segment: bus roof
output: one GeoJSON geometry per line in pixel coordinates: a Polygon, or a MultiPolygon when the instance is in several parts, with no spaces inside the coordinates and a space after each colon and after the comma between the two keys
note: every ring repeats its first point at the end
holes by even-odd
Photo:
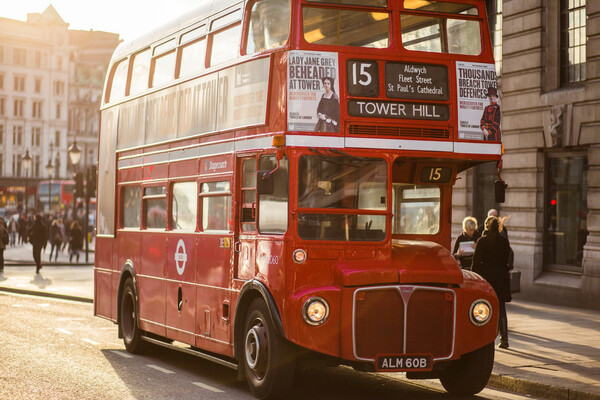
{"type": "Polygon", "coordinates": [[[163,24],[132,40],[123,42],[118,46],[113,55],[111,63],[136,51],[147,47],[153,43],[176,33],[181,30],[189,27],[195,23],[203,20],[218,12],[226,9],[236,4],[244,3],[240,0],[201,0],[198,6],[176,18],[163,24]]]}

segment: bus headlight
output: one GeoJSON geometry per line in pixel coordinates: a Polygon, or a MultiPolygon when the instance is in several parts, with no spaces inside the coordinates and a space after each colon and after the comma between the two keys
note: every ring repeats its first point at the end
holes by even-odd
{"type": "Polygon", "coordinates": [[[317,326],[323,324],[327,319],[329,315],[329,307],[327,302],[322,298],[318,297],[314,297],[307,300],[304,305],[303,310],[303,316],[305,321],[310,325],[317,326]]]}
{"type": "Polygon", "coordinates": [[[492,314],[492,310],[491,306],[489,302],[483,299],[478,299],[471,304],[469,315],[470,319],[473,324],[477,326],[482,326],[486,324],[490,321],[492,314]]]}

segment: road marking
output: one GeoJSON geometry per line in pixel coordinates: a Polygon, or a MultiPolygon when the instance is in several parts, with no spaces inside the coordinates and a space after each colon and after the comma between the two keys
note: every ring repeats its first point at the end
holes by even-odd
{"type": "Polygon", "coordinates": [[[90,339],[84,338],[80,339],[84,342],[94,345],[99,345],[100,343],[90,339]]]}
{"type": "Polygon", "coordinates": [[[204,389],[211,391],[215,393],[224,393],[224,391],[206,384],[199,382],[192,382],[192,384],[193,384],[204,389]]]}
{"type": "Polygon", "coordinates": [[[39,307],[42,307],[47,308],[45,307],[50,307],[50,304],[44,303],[42,304],[38,304],[39,307]]]}
{"type": "Polygon", "coordinates": [[[124,358],[133,358],[135,357],[131,355],[122,351],[114,350],[111,351],[111,352],[124,358]]]}
{"type": "Polygon", "coordinates": [[[13,304],[12,307],[19,308],[23,308],[24,306],[20,304],[13,304]]]}
{"type": "Polygon", "coordinates": [[[70,331],[65,329],[60,328],[56,328],[57,331],[62,333],[64,334],[71,335],[74,333],[70,331]]]}
{"type": "Polygon", "coordinates": [[[147,366],[154,369],[164,373],[167,374],[174,374],[174,372],[160,367],[155,365],[148,364],[147,366]]]}

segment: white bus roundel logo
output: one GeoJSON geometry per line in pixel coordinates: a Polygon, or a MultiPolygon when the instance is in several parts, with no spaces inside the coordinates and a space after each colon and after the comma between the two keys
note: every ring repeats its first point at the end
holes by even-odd
{"type": "Polygon", "coordinates": [[[181,238],[177,245],[177,246],[175,254],[175,260],[177,271],[181,276],[184,273],[187,260],[187,255],[185,246],[184,242],[181,238]]]}

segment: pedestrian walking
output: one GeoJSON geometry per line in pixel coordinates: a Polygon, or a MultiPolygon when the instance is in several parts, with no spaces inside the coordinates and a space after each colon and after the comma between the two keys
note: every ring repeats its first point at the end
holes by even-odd
{"type": "Polygon", "coordinates": [[[18,226],[19,238],[19,242],[21,245],[27,243],[27,232],[28,224],[27,217],[24,213],[19,219],[18,226]]]}
{"type": "MultiPolygon", "coordinates": [[[[488,209],[487,217],[493,216],[498,218],[500,225],[500,232],[502,236],[509,240],[508,233],[506,228],[505,223],[510,217],[510,215],[505,217],[501,217],[499,216],[499,212],[495,209],[490,209],[489,211],[488,209]]],[[[477,229],[480,238],[481,237],[486,226],[482,225],[477,229]]]]}
{"type": "Polygon", "coordinates": [[[16,241],[18,231],[17,224],[14,218],[11,216],[9,220],[8,230],[10,234],[10,246],[16,246],[17,244],[17,239],[16,241]]]}
{"type": "Polygon", "coordinates": [[[2,274],[4,270],[4,251],[6,247],[9,243],[9,235],[4,219],[0,218],[0,274],[2,274]]]}
{"type": "Polygon", "coordinates": [[[42,217],[39,215],[35,215],[33,225],[29,229],[28,234],[30,242],[33,247],[33,257],[36,264],[36,273],[38,273],[42,267],[41,258],[41,251],[43,246],[47,243],[48,237],[48,230],[42,221],[42,217]]]}
{"type": "Polygon", "coordinates": [[[499,301],[499,330],[501,338],[500,348],[509,348],[508,337],[508,324],[505,303],[512,300],[510,289],[509,262],[510,247],[507,239],[501,235],[500,228],[500,222],[497,217],[491,216],[485,220],[485,229],[482,237],[477,241],[473,257],[472,270],[482,276],[492,286],[495,291],[499,301]]]}
{"type": "Polygon", "coordinates": [[[52,223],[50,231],[50,237],[51,251],[49,257],[49,261],[51,263],[53,252],[55,256],[55,263],[57,260],[58,254],[63,240],[59,224],[59,220],[55,219],[52,223]]]}
{"type": "Polygon", "coordinates": [[[463,231],[457,238],[454,246],[453,253],[463,269],[471,269],[473,258],[473,253],[475,245],[480,236],[479,232],[477,230],[478,226],[477,221],[473,216],[468,216],[464,218],[462,223],[463,231]]]}
{"type": "Polygon", "coordinates": [[[76,257],[76,261],[79,262],[79,252],[83,246],[83,233],[81,227],[77,221],[73,221],[70,228],[70,254],[69,261],[72,262],[73,255],[76,257]]]}

